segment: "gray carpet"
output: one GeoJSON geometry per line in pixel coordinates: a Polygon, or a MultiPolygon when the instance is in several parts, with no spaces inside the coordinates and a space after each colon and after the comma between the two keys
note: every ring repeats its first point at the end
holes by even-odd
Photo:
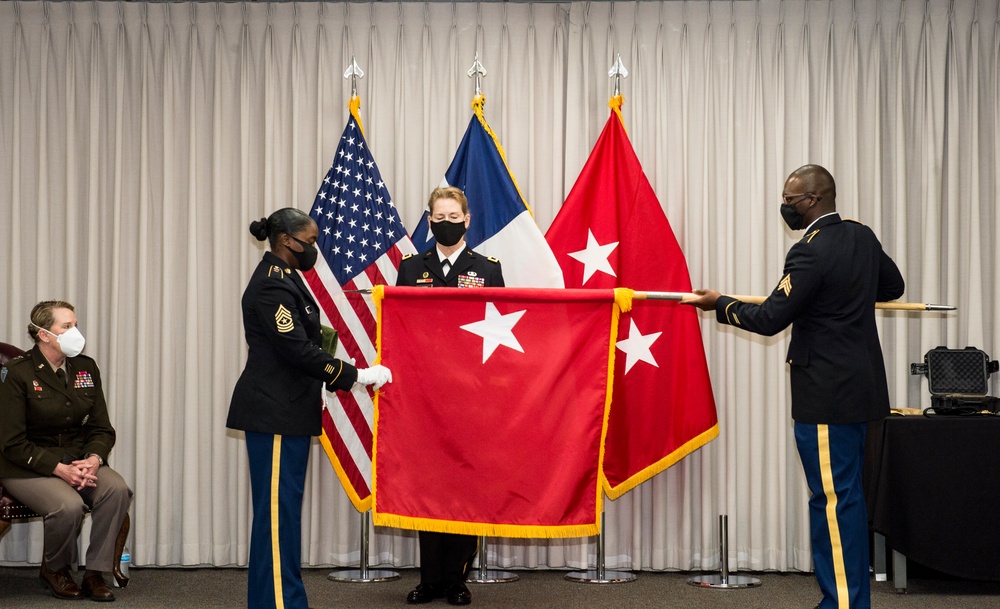
{"type": "MultiPolygon", "coordinates": [[[[519,571],[520,581],[498,584],[470,584],[475,608],[503,608],[670,609],[812,609],[819,600],[818,588],[811,574],[755,573],[763,584],[756,588],[736,590],[702,589],[687,584],[688,573],[641,573],[633,583],[602,585],[574,583],[564,580],[565,571],[519,571]]],[[[243,569],[133,569],[128,589],[116,590],[118,601],[105,606],[117,608],[172,609],[242,608],[246,606],[247,571],[243,569]]],[[[911,576],[907,594],[897,594],[890,582],[872,582],[872,609],[996,609],[1000,604],[1000,583],[962,581],[928,575],[922,578],[911,576]]],[[[318,609],[406,609],[405,594],[419,581],[417,570],[400,570],[401,578],[396,581],[364,584],[340,583],[327,580],[330,569],[308,569],[303,573],[311,607],[318,609]]],[[[0,609],[24,609],[96,606],[90,601],[70,602],[51,598],[42,588],[37,577],[37,568],[0,568],[0,609]]],[[[449,607],[443,600],[423,606],[438,609],[449,607]]]]}

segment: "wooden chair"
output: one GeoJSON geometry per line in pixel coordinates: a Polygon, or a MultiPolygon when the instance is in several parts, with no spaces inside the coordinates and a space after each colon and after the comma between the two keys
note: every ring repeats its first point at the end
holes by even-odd
{"type": "MultiPolygon", "coordinates": [[[[11,526],[12,521],[24,520],[34,518],[41,518],[41,515],[37,514],[14,497],[0,484],[0,540],[11,526]]],[[[126,513],[115,543],[115,557],[113,574],[119,586],[123,588],[127,586],[129,578],[122,573],[120,565],[124,548],[130,529],[130,516],[126,513]]],[[[14,346],[4,343],[0,343],[0,366],[4,365],[8,360],[21,355],[23,351],[14,346]]]]}

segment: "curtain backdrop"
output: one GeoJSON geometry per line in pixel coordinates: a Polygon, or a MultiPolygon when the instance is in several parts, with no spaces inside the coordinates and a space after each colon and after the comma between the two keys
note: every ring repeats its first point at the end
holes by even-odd
{"type": "MultiPolygon", "coordinates": [[[[622,83],[624,124],[690,264],[693,284],[733,293],[766,295],[780,278],[785,251],[800,236],[785,230],[777,209],[785,175],[808,161],[828,166],[838,181],[840,212],[872,226],[907,278],[906,300],[957,305],[957,313],[878,313],[892,399],[897,406],[929,406],[926,380],[909,375],[909,365],[934,346],[978,346],[1000,356],[997,184],[1000,94],[997,2],[779,0],[692,2],[587,3],[276,3],[0,2],[0,220],[3,224],[0,340],[28,347],[27,315],[35,301],[60,297],[76,304],[90,354],[102,365],[111,416],[120,436],[110,461],[135,488],[131,550],[137,565],[245,565],[248,556],[249,486],[243,435],[224,428],[229,398],[246,356],[238,299],[263,249],[247,232],[249,222],[285,205],[308,209],[346,121],[350,82],[341,77],[353,54],[366,74],[357,84],[366,136],[404,221],[411,231],[431,189],[439,183],[470,117],[474,83],[465,75],[477,51],[485,67],[486,114],[542,230],[548,229],[604,125],[613,84],[606,74],[617,52],[630,72],[622,83]]],[[[718,569],[717,515],[728,514],[731,569],[811,570],[805,485],[793,444],[785,354],[789,332],[766,339],[719,326],[705,313],[702,326],[720,417],[720,438],[607,507],[607,567],[631,569],[718,569]]],[[[317,443],[312,456],[303,515],[303,558],[310,565],[357,565],[360,522],[317,443]]],[[[489,561],[507,567],[583,567],[596,564],[594,539],[492,540],[489,561]]],[[[369,561],[408,567],[418,559],[415,533],[376,528],[369,561]]],[[[14,527],[0,545],[0,562],[39,563],[42,543],[38,522],[14,527]]]]}

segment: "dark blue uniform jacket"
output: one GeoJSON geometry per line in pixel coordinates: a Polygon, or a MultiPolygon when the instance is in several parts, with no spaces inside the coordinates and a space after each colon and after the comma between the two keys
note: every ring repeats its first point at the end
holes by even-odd
{"type": "Polygon", "coordinates": [[[904,291],[904,281],[897,267],[868,227],[833,214],[819,219],[787,253],[783,277],[769,297],[760,305],[748,304],[723,295],[716,303],[717,321],[764,335],[772,335],[792,324],[792,336],[787,355],[791,378],[792,416],[796,422],[811,424],[857,423],[880,419],[887,415],[890,407],[884,363],[875,320],[875,302],[898,299],[904,291]]]}
{"type": "Polygon", "coordinates": [[[357,378],[357,371],[352,365],[335,358],[323,350],[319,310],[298,272],[287,267],[281,259],[267,251],[255,270],[243,295],[242,306],[245,335],[249,350],[246,366],[234,389],[226,427],[247,431],[283,435],[304,435],[315,436],[321,434],[322,388],[324,382],[334,389],[350,390],[357,378]]]}

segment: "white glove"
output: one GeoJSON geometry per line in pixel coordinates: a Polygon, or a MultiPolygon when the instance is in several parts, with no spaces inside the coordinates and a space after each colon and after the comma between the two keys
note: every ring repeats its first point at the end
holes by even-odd
{"type": "Polygon", "coordinates": [[[357,370],[357,383],[364,385],[372,385],[375,390],[379,389],[384,384],[392,381],[392,375],[390,369],[381,365],[376,365],[369,368],[357,370]]]}

